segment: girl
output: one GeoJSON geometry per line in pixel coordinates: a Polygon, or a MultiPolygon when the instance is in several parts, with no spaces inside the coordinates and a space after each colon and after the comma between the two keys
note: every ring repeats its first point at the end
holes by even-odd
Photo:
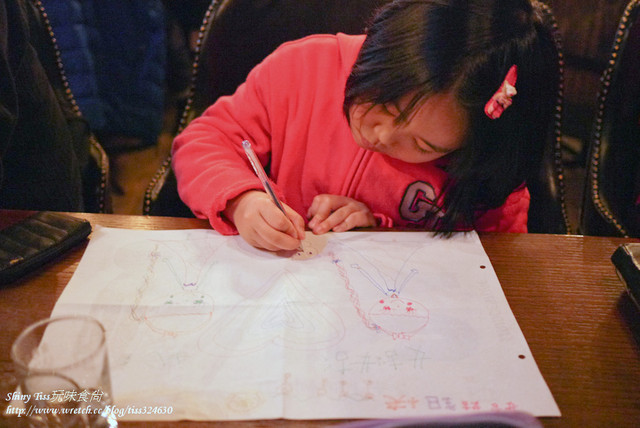
{"type": "Polygon", "coordinates": [[[529,161],[541,147],[554,100],[553,64],[545,63],[554,42],[543,26],[535,4],[527,0],[397,0],[380,9],[365,36],[316,35],[282,45],[254,69],[232,97],[222,97],[173,141],[173,164],[181,197],[197,216],[208,218],[215,229],[224,234],[239,233],[249,244],[269,250],[296,249],[307,225],[316,234],[362,227],[414,227],[446,233],[463,230],[526,232],[529,195],[524,183],[529,161]],[[268,172],[287,215],[276,207],[253,172],[241,145],[249,139],[268,172]]]}

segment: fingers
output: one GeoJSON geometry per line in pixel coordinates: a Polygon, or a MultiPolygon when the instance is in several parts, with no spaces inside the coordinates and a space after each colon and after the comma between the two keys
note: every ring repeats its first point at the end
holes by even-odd
{"type": "Polygon", "coordinates": [[[293,233],[290,235],[295,237],[299,240],[305,239],[305,227],[306,227],[304,218],[289,206],[285,204],[284,206],[288,220],[293,228],[293,233]]]}
{"type": "Polygon", "coordinates": [[[272,202],[256,209],[257,216],[250,221],[247,228],[240,225],[237,226],[240,233],[246,241],[255,247],[271,251],[286,250],[292,250],[298,248],[300,244],[299,232],[289,219],[272,202]]]}
{"type": "Polygon", "coordinates": [[[318,195],[314,199],[307,215],[311,218],[308,225],[310,229],[316,234],[322,234],[332,230],[336,232],[341,232],[350,230],[356,227],[366,227],[375,225],[375,219],[368,207],[364,204],[351,198],[335,195],[318,195]]]}
{"type": "Polygon", "coordinates": [[[308,224],[309,228],[315,231],[319,225],[327,219],[335,208],[339,207],[330,195],[322,194],[324,195],[318,195],[314,198],[306,216],[311,219],[308,224]]]}
{"type": "MultiPolygon", "coordinates": [[[[305,236],[305,220],[289,206],[284,205],[285,213],[280,210],[266,193],[261,191],[248,191],[229,202],[223,214],[234,223],[240,234],[248,243],[256,247],[271,251],[288,250],[294,250],[300,246],[300,242],[305,236]]],[[[377,225],[374,216],[366,205],[349,197],[334,195],[324,194],[315,196],[307,214],[310,219],[308,226],[316,234],[322,234],[332,230],[336,232],[346,231],[358,227],[368,227],[377,225]]]]}
{"type": "Polygon", "coordinates": [[[371,226],[367,213],[360,211],[353,212],[350,207],[342,207],[332,213],[325,221],[318,225],[316,229],[312,229],[314,233],[320,234],[325,233],[331,230],[335,232],[342,232],[350,230],[357,227],[371,226]]]}
{"type": "MultiPolygon", "coordinates": [[[[288,234],[273,228],[265,222],[261,224],[256,224],[256,227],[249,231],[240,232],[241,234],[246,241],[255,247],[271,251],[288,250],[294,250],[300,246],[300,240],[288,234]]],[[[280,211],[280,215],[284,215],[280,211]]]]}
{"type": "Polygon", "coordinates": [[[298,248],[301,240],[304,236],[304,219],[296,212],[286,205],[287,216],[277,207],[266,193],[259,191],[250,191],[241,195],[229,203],[229,207],[224,213],[234,223],[240,234],[248,243],[256,247],[271,251],[286,250],[292,250],[298,248]]]}

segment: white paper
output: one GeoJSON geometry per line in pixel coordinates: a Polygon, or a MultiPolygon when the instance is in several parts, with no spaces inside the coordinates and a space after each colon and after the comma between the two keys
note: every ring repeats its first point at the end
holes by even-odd
{"type": "Polygon", "coordinates": [[[112,382],[117,407],[171,406],[171,414],[125,415],[123,419],[204,420],[367,418],[430,416],[486,411],[519,410],[538,416],[560,416],[559,409],[542,377],[507,302],[477,233],[458,234],[447,240],[422,232],[354,232],[316,236],[309,234],[300,252],[279,255],[257,250],[238,237],[225,237],[212,230],[144,231],[95,227],[91,241],[74,275],[54,308],[54,315],[83,312],[99,319],[107,330],[112,382]]]}

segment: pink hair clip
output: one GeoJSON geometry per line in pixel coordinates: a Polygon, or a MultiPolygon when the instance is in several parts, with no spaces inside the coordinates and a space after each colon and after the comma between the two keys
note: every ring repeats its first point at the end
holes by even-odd
{"type": "Polygon", "coordinates": [[[498,90],[494,94],[486,104],[484,110],[486,115],[491,119],[498,119],[502,114],[512,103],[512,97],[516,95],[517,93],[515,86],[517,78],[517,66],[512,64],[503,82],[498,90]]]}

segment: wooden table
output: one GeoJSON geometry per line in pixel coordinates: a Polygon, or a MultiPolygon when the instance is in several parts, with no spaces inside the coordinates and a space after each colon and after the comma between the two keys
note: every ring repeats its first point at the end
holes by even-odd
{"type": "MultiPolygon", "coordinates": [[[[513,311],[540,369],[562,412],[562,418],[542,418],[543,425],[551,427],[640,427],[640,313],[625,292],[610,261],[610,256],[619,244],[634,241],[617,238],[531,234],[488,234],[479,235],[513,311]]],[[[0,374],[6,379],[12,372],[9,354],[10,345],[20,331],[34,321],[49,316],[56,301],[74,272],[86,246],[82,244],[57,261],[49,264],[43,269],[11,285],[0,289],[0,374]]],[[[209,228],[208,222],[201,220],[157,217],[84,214],[73,214],[104,226],[140,229],[174,229],[209,228]]],[[[188,428],[219,426],[231,427],[312,426],[324,426],[342,421],[276,421],[254,422],[186,422],[153,424],[160,427],[179,426],[188,428]]],[[[22,212],[0,211],[0,228],[24,216],[22,212]]],[[[145,426],[141,424],[123,422],[122,426],[145,426]]],[[[6,391],[0,401],[5,406],[6,391]]]]}

